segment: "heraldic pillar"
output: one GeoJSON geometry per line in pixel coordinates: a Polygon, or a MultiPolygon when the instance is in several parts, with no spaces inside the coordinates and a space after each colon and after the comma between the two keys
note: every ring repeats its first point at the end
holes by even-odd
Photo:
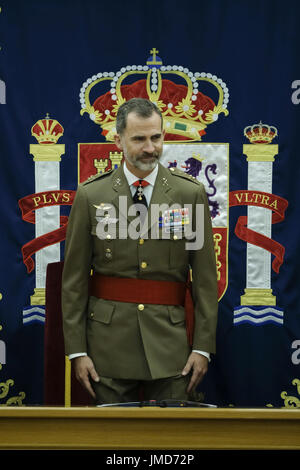
{"type": "MultiPolygon", "coordinates": [[[[276,129],[264,126],[260,123],[258,127],[253,126],[245,129],[245,135],[250,134],[255,137],[250,144],[243,145],[243,153],[247,156],[248,166],[248,191],[253,192],[272,193],[272,179],[273,163],[278,152],[278,145],[269,143],[277,133],[276,129]],[[269,132],[270,137],[270,141],[265,140],[269,132]],[[266,127],[268,128],[268,133],[266,133],[266,127]]],[[[276,297],[272,294],[271,283],[271,253],[265,249],[252,243],[247,243],[247,281],[245,290],[245,294],[241,296],[241,305],[264,306],[276,306],[276,297]]],[[[263,235],[269,238],[272,236],[272,211],[266,208],[255,205],[248,205],[247,225],[248,229],[263,235]]]]}
{"type": "MultiPolygon", "coordinates": [[[[42,193],[45,191],[60,190],[60,167],[61,156],[65,151],[65,146],[62,144],[56,144],[57,140],[63,133],[63,128],[58,122],[49,118],[48,113],[46,118],[39,121],[32,127],[32,133],[37,139],[39,143],[30,145],[30,154],[33,155],[35,164],[35,193],[42,193]]],[[[45,295],[46,271],[48,263],[53,262],[60,261],[60,243],[44,247],[35,254],[35,264],[36,286],[30,300],[31,305],[45,305],[45,295]]],[[[44,236],[48,233],[60,227],[60,210],[59,206],[49,206],[36,209],[35,214],[35,238],[44,236]]]]}

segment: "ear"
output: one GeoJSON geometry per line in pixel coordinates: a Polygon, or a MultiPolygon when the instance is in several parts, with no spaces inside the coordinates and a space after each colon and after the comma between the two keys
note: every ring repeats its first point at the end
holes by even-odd
{"type": "Polygon", "coordinates": [[[115,143],[119,150],[123,150],[122,144],[121,142],[121,138],[119,134],[115,134],[114,137],[114,139],[115,143]]]}

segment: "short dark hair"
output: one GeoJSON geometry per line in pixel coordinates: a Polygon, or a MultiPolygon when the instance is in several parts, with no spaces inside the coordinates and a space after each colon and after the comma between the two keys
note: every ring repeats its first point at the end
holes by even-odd
{"type": "Polygon", "coordinates": [[[116,121],[116,128],[117,134],[121,135],[124,131],[126,127],[127,123],[127,117],[130,112],[135,112],[139,116],[143,118],[148,118],[152,116],[153,112],[157,113],[161,118],[162,123],[162,116],[161,112],[157,106],[152,102],[146,99],[142,98],[133,98],[121,105],[118,111],[116,121]]]}

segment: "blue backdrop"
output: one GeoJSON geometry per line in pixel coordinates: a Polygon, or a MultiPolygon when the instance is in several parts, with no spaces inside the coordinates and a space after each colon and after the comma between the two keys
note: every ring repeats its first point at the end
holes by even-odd
{"type": "MultiPolygon", "coordinates": [[[[212,360],[208,375],[201,386],[207,401],[223,406],[300,406],[299,370],[300,354],[299,250],[300,230],[299,190],[300,170],[299,155],[300,89],[300,37],[298,21],[300,9],[298,1],[220,0],[175,3],[170,0],[135,0],[107,2],[100,0],[26,0],[2,0],[0,17],[0,124],[1,258],[0,281],[0,404],[43,404],[43,371],[44,318],[43,309],[33,315],[30,300],[36,287],[35,271],[28,272],[22,258],[22,246],[36,238],[35,225],[23,219],[18,200],[36,192],[35,167],[29,145],[38,143],[31,133],[32,126],[48,114],[62,125],[64,132],[58,143],[66,147],[60,163],[60,189],[75,190],[78,179],[78,143],[106,142],[100,127],[86,114],[80,115],[80,90],[86,79],[100,72],[116,72],[128,65],[145,65],[152,48],[157,48],[164,65],[176,65],[222,77],[229,90],[228,116],[220,114],[219,119],[208,126],[201,142],[229,143],[229,192],[248,190],[248,168],[242,145],[249,143],[244,135],[244,127],[261,122],[277,128],[278,135],[271,143],[279,146],[272,169],[272,194],[279,196],[288,203],[282,222],[272,225],[272,238],[285,249],[284,259],[278,273],[272,270],[271,285],[276,304],[283,312],[283,322],[268,321],[255,323],[253,311],[242,323],[234,323],[234,313],[246,286],[247,244],[234,233],[239,216],[248,214],[246,205],[233,206],[229,208],[228,285],[220,302],[217,353],[212,360]]],[[[68,214],[69,206],[61,206],[61,214],[68,214]]],[[[61,241],[61,257],[64,245],[61,241]]]]}

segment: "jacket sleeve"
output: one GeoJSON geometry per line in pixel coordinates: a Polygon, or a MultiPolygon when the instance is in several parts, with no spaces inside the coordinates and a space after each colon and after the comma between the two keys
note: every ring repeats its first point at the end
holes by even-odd
{"type": "Polygon", "coordinates": [[[193,349],[205,351],[211,353],[216,353],[216,333],[218,309],[217,276],[216,265],[211,218],[206,193],[203,185],[201,183],[198,190],[196,204],[202,205],[201,216],[194,208],[193,226],[199,238],[199,230],[203,235],[203,245],[200,249],[195,248],[190,251],[190,263],[192,270],[192,289],[194,305],[194,326],[193,349]],[[196,215],[198,220],[194,220],[196,215]]]}
{"type": "Polygon", "coordinates": [[[86,320],[87,316],[86,312],[89,295],[89,279],[91,270],[92,254],[92,242],[88,200],[84,186],[79,184],[69,217],[66,238],[64,264],[62,280],[62,298],[63,328],[66,354],[82,353],[87,351],[86,338],[86,320]]]}

